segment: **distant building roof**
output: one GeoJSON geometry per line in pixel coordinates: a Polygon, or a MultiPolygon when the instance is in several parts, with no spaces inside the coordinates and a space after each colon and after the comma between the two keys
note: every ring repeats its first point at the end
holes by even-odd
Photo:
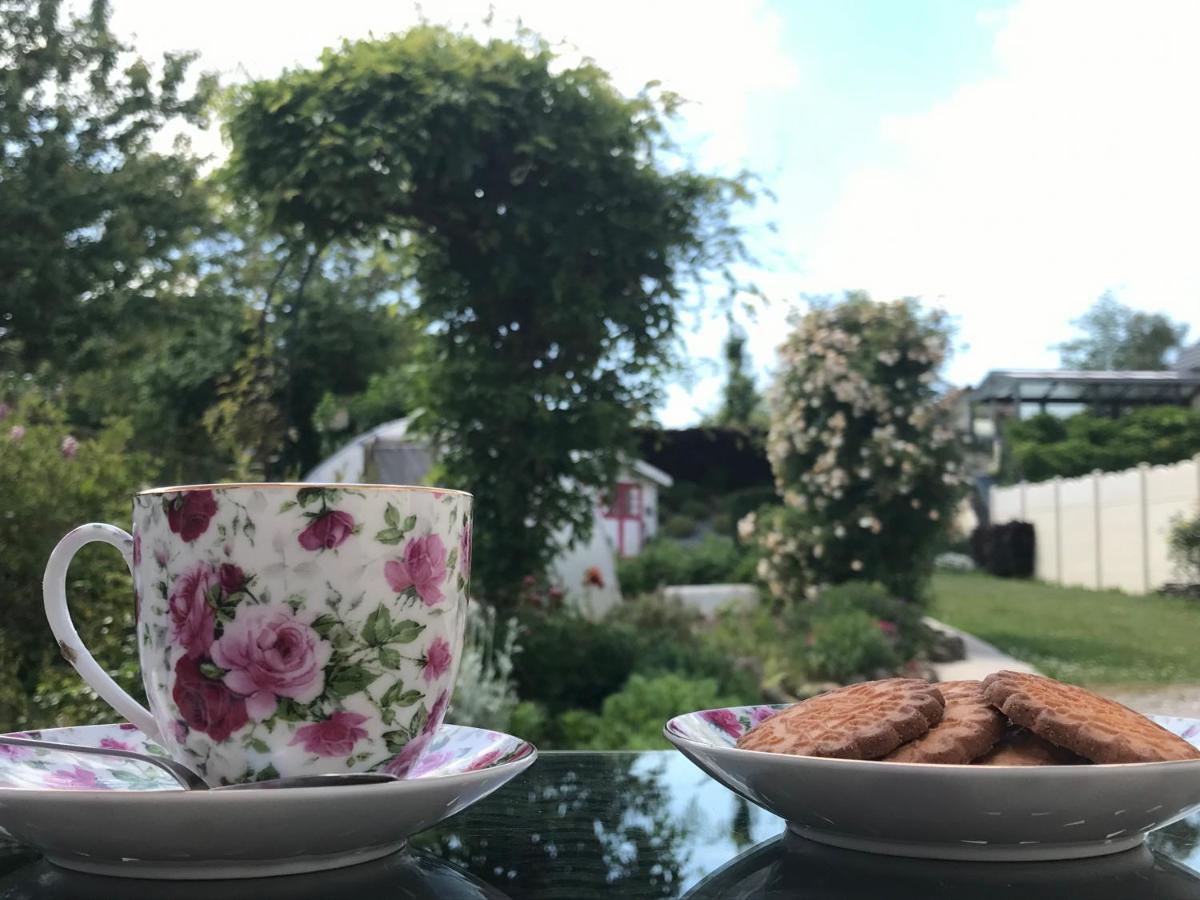
{"type": "Polygon", "coordinates": [[[1197,343],[1181,352],[1174,366],[1175,371],[1184,372],[1200,373],[1200,340],[1197,343]]]}
{"type": "Polygon", "coordinates": [[[1200,393],[1200,372],[1180,369],[1164,371],[1087,371],[1005,369],[990,371],[978,387],[971,392],[971,400],[978,402],[1026,402],[1052,404],[1107,403],[1140,404],[1185,404],[1200,393]]]}

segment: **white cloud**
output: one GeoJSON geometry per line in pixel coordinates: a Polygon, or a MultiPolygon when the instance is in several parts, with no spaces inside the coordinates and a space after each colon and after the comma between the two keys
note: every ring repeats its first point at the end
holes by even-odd
{"type": "Polygon", "coordinates": [[[1200,5],[1190,2],[1111,3],[1085,0],[1072,3],[1022,2],[1005,15],[995,43],[996,75],[958,89],[947,101],[921,115],[888,120],[880,126],[895,159],[850,176],[812,255],[812,289],[867,288],[880,297],[917,293],[938,301],[961,319],[961,338],[970,346],[952,365],[951,376],[972,381],[990,367],[1053,365],[1057,358],[1046,346],[1069,335],[1069,323],[1107,287],[1134,307],[1161,310],[1200,327],[1200,254],[1196,253],[1200,201],[1200,121],[1195,114],[1195,90],[1200,81],[1200,5]]]}

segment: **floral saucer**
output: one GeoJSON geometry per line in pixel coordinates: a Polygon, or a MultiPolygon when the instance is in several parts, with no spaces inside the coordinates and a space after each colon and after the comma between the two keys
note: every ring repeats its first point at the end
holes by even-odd
{"type": "MultiPolygon", "coordinates": [[[[155,766],[126,758],[0,745],[0,826],[16,839],[39,848],[51,862],[79,871],[130,877],[208,879],[281,875],[335,868],[382,857],[402,847],[407,838],[459,812],[514,778],[536,759],[536,749],[526,741],[503,733],[462,726],[441,725],[404,779],[387,784],[229,792],[185,791],[170,775],[155,766]]],[[[21,732],[16,735],[63,743],[165,755],[164,751],[131,724],[110,724],[21,732]]]]}
{"type": "MultiPolygon", "coordinates": [[[[665,737],[702,770],[731,790],[786,820],[794,833],[835,847],[901,856],[969,860],[1039,860],[1085,858],[1119,852],[1141,845],[1147,834],[1200,809],[1200,760],[1129,764],[1026,767],[918,764],[806,757],[737,749],[737,738],[784,706],[753,706],[700,711],[675,717],[664,728],[665,737]]],[[[1161,725],[1200,747],[1200,720],[1152,716],[1161,725]]]]}

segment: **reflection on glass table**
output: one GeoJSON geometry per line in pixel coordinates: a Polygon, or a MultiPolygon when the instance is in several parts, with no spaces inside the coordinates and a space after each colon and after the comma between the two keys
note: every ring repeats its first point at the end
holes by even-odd
{"type": "Polygon", "coordinates": [[[1190,866],[1200,866],[1200,816],[1153,834],[1143,848],[1104,858],[1062,863],[953,863],[892,858],[832,849],[785,835],[782,821],[725,790],[673,751],[638,753],[546,753],[528,772],[472,808],[416,838],[409,851],[374,863],[312,875],[235,882],[165,883],[88,876],[57,869],[18,847],[0,854],[0,898],[198,898],[227,900],[348,896],[361,900],[404,897],[521,898],[812,898],[855,898],[1016,897],[1022,900],[1089,898],[1200,898],[1200,878],[1190,866]]]}

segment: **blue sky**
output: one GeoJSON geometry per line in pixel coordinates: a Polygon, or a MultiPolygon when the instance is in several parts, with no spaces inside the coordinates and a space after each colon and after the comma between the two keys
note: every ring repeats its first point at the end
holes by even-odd
{"type": "MultiPolygon", "coordinates": [[[[609,0],[605,4],[536,0],[445,0],[422,4],[425,17],[478,31],[490,4],[501,33],[518,17],[572,55],[591,55],[628,92],[655,78],[689,99],[678,134],[700,166],[727,173],[746,167],[758,173],[778,198],[748,214],[748,239],[760,264],[745,272],[771,299],[745,322],[756,368],[765,382],[789,314],[806,296],[862,287],[878,298],[913,294],[948,310],[958,323],[958,347],[946,374],[956,384],[976,382],[989,368],[1053,366],[1051,345],[1071,336],[1070,324],[1105,289],[1136,308],[1163,311],[1200,329],[1200,255],[1196,251],[1200,200],[1200,121],[1195,115],[1195,86],[1200,83],[1200,5],[1187,0],[1003,0],[999,2],[936,0],[745,0],[736,4],[679,0],[609,0]]],[[[211,1],[202,7],[145,0],[111,0],[118,31],[135,34],[143,53],[191,47],[228,80],[274,75],[282,66],[312,63],[322,48],[339,40],[405,29],[419,18],[414,5],[381,0],[211,1]]],[[[691,317],[685,339],[692,372],[671,386],[660,417],[666,425],[687,425],[718,403],[723,317],[708,308],[691,317]]],[[[200,148],[221,154],[218,138],[202,136],[200,148]]]]}

